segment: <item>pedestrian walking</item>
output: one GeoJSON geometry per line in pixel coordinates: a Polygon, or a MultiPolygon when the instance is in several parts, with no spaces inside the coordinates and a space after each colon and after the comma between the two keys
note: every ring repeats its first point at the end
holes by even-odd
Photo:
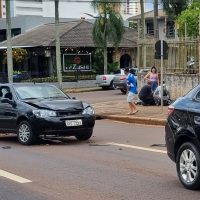
{"type": "Polygon", "coordinates": [[[127,101],[130,109],[130,113],[129,111],[128,115],[132,115],[138,112],[137,108],[136,107],[135,103],[137,100],[137,94],[136,96],[137,90],[137,86],[136,81],[134,75],[130,73],[129,68],[125,68],[124,72],[127,77],[127,101]]]}

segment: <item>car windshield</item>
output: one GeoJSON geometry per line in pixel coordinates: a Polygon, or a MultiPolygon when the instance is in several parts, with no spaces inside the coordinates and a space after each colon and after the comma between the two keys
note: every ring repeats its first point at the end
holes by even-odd
{"type": "Polygon", "coordinates": [[[19,98],[23,100],[34,99],[42,99],[59,98],[69,98],[69,97],[65,95],[62,91],[55,87],[50,85],[26,85],[20,86],[16,85],[18,86],[14,86],[16,92],[19,98]]]}

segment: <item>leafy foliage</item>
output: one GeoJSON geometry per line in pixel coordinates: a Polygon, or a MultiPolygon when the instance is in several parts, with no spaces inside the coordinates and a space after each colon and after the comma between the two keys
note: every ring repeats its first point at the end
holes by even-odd
{"type": "MultiPolygon", "coordinates": [[[[27,58],[28,54],[26,50],[21,48],[14,48],[12,51],[12,53],[13,59],[16,64],[21,64],[23,60],[25,60],[27,58]]],[[[7,63],[7,53],[5,50],[4,55],[4,63],[7,63]]]]}
{"type": "Polygon", "coordinates": [[[187,36],[192,37],[197,37],[199,34],[199,25],[200,7],[200,2],[194,2],[187,10],[183,11],[179,17],[178,16],[176,23],[177,21],[178,27],[178,32],[179,36],[185,36],[185,26],[186,24],[186,28],[187,36]]]}
{"type": "Polygon", "coordinates": [[[163,7],[163,8],[166,12],[169,18],[172,20],[176,19],[179,14],[181,14],[182,11],[188,8],[189,5],[191,1],[189,0],[161,0],[163,7]]]}
{"type": "Polygon", "coordinates": [[[94,43],[98,46],[96,47],[100,47],[104,49],[104,73],[108,72],[107,71],[107,50],[108,42],[116,48],[119,44],[122,38],[125,31],[124,25],[123,24],[123,20],[119,12],[120,0],[117,4],[115,0],[93,0],[91,5],[93,6],[94,10],[97,10],[99,14],[95,21],[93,28],[93,37],[94,43]]]}

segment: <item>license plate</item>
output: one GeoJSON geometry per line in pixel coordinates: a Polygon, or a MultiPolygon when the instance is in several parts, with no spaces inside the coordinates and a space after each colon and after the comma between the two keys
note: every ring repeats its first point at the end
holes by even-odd
{"type": "Polygon", "coordinates": [[[65,122],[67,127],[68,126],[81,126],[82,124],[82,120],[80,119],[78,120],[66,120],[65,122]]]}

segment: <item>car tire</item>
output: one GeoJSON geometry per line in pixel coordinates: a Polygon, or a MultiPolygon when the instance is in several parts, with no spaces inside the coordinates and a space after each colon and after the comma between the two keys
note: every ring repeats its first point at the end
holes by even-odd
{"type": "Polygon", "coordinates": [[[120,89],[123,94],[126,94],[127,91],[124,89],[120,89]]]}
{"type": "Polygon", "coordinates": [[[23,121],[19,123],[17,131],[17,137],[19,142],[24,145],[28,145],[32,144],[36,141],[37,137],[33,132],[31,127],[30,125],[27,121],[23,121]]]}
{"type": "Polygon", "coordinates": [[[178,176],[180,181],[186,189],[196,190],[200,188],[200,154],[198,148],[192,143],[188,142],[183,144],[182,145],[178,151],[176,161],[176,167],[178,176]]]}
{"type": "Polygon", "coordinates": [[[113,81],[111,81],[110,85],[110,89],[115,90],[116,88],[114,84],[113,85],[113,81]]]}
{"type": "Polygon", "coordinates": [[[109,86],[102,86],[103,91],[104,90],[108,90],[109,88],[109,86]]]}
{"type": "Polygon", "coordinates": [[[74,136],[79,140],[82,141],[90,139],[93,133],[93,130],[88,130],[90,131],[84,132],[84,134],[74,136]]]}

